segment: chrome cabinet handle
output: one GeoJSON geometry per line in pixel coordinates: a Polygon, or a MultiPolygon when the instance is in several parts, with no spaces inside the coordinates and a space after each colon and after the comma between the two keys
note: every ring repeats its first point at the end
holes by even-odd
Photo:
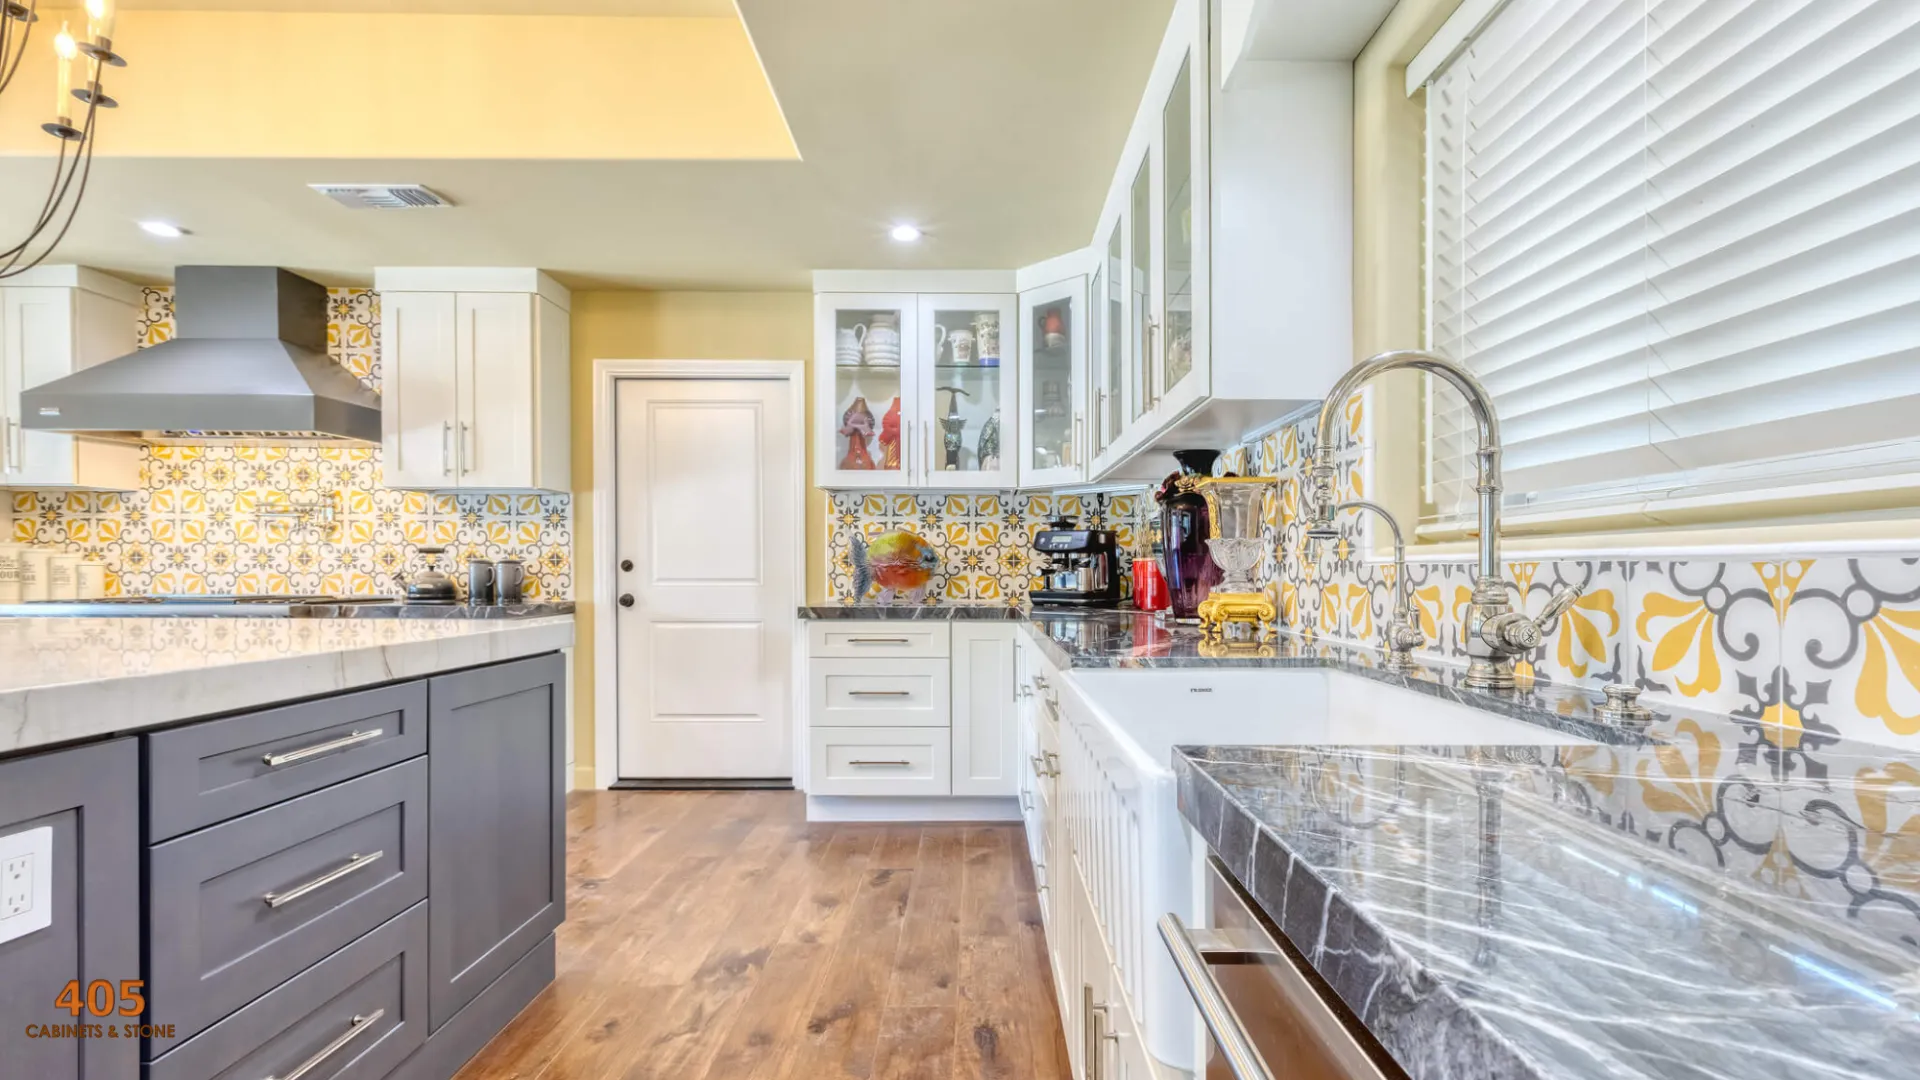
{"type": "MultiPolygon", "coordinates": [[[[1050,778],[1059,776],[1060,772],[1056,765],[1043,761],[1043,757],[1030,755],[1030,760],[1035,775],[1040,778],[1050,778]]],[[[1044,758],[1053,759],[1057,757],[1050,752],[1043,752],[1044,758]]]]}
{"type": "Polygon", "coordinates": [[[471,435],[471,425],[463,421],[459,424],[460,434],[458,450],[459,470],[463,476],[472,470],[469,459],[473,449],[471,435]]]}
{"type": "Polygon", "coordinates": [[[300,1080],[342,1049],[364,1031],[370,1028],[385,1016],[383,1007],[370,1014],[354,1016],[348,1029],[314,1054],[285,1076],[270,1077],[266,1080],[300,1080]]]}
{"type": "Polygon", "coordinates": [[[288,903],[295,901],[366,867],[382,858],[385,851],[377,851],[368,855],[353,854],[347,863],[304,884],[282,893],[270,893],[263,895],[262,899],[268,907],[276,909],[288,903]]]}
{"type": "Polygon", "coordinates": [[[900,637],[853,637],[846,640],[850,644],[891,644],[906,645],[911,643],[910,638],[900,637]]]}
{"type": "Polygon", "coordinates": [[[1060,759],[1057,753],[1043,750],[1042,755],[1047,764],[1050,776],[1056,777],[1062,774],[1059,765],[1060,759]]]}
{"type": "Polygon", "coordinates": [[[853,759],[848,762],[849,765],[871,767],[877,766],[908,767],[913,763],[906,760],[873,760],[853,759]]]}
{"type": "Polygon", "coordinates": [[[278,768],[355,746],[382,737],[384,729],[376,728],[365,731],[355,731],[346,736],[286,753],[263,755],[262,761],[270,768],[278,768]]]}
{"type": "Polygon", "coordinates": [[[452,421],[443,421],[442,455],[443,475],[453,476],[453,467],[451,455],[452,421]]]}
{"type": "Polygon", "coordinates": [[[912,692],[903,690],[849,690],[848,695],[854,697],[910,697],[912,692]]]}
{"type": "Polygon", "coordinates": [[[1176,914],[1169,912],[1160,919],[1158,928],[1179,973],[1188,988],[1207,1030],[1211,1034],[1235,1080],[1274,1080],[1274,1075],[1261,1058],[1235,1015],[1187,929],[1176,914]]]}

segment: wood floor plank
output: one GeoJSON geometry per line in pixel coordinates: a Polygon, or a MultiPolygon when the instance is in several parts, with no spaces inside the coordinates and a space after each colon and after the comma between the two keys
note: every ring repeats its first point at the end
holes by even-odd
{"type": "Polygon", "coordinates": [[[892,965],[913,887],[913,870],[871,869],[863,878],[841,939],[810,1004],[800,1044],[787,1075],[808,1080],[848,1077],[864,1079],[871,1077],[892,965]]]}
{"type": "Polygon", "coordinates": [[[954,827],[929,827],[922,831],[915,871],[915,885],[889,987],[888,1004],[892,1007],[950,1007],[956,1004],[960,942],[959,911],[963,879],[964,828],[954,827]]]}
{"type": "Polygon", "coordinates": [[[560,972],[555,982],[462,1070],[458,1080],[829,1080],[938,1080],[966,1076],[1066,1080],[1064,1046],[1053,1004],[1045,941],[1019,826],[808,824],[799,795],[774,792],[581,792],[568,798],[568,920],[558,933],[560,972]]]}
{"type": "Polygon", "coordinates": [[[949,1007],[895,1007],[884,1010],[873,1074],[875,1080],[948,1080],[952,1075],[956,1009],[949,1007]]]}

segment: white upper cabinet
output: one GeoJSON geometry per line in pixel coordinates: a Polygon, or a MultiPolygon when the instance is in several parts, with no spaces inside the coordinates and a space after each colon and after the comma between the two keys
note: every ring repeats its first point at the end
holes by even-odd
{"type": "Polygon", "coordinates": [[[0,291],[0,488],[45,489],[131,490],[141,487],[140,449],[136,445],[23,429],[19,395],[24,390],[134,351],[141,296],[139,287],[86,268],[74,266],[41,266],[11,279],[0,291]]]}
{"type": "Polygon", "coordinates": [[[1019,444],[1023,447],[1017,480],[1022,488],[1080,483],[1086,479],[1093,429],[1093,391],[1090,386],[1088,318],[1089,302],[1089,271],[1095,264],[1095,252],[1083,251],[1018,271],[1021,334],[1017,371],[1019,383],[1019,444]]]}
{"type": "Polygon", "coordinates": [[[816,272],[815,424],[817,486],[832,488],[969,490],[1015,488],[1019,471],[1016,362],[1020,340],[1013,274],[816,272]]]}
{"type": "Polygon", "coordinates": [[[458,268],[383,268],[375,271],[382,312],[384,482],[391,487],[435,490],[564,491],[570,489],[570,421],[569,292],[535,270],[458,268]]]}
{"type": "Polygon", "coordinates": [[[1088,481],[1159,477],[1174,468],[1166,452],[1184,446],[1224,446],[1321,397],[1351,362],[1351,59],[1267,60],[1238,56],[1232,85],[1223,89],[1214,75],[1218,16],[1206,0],[1177,0],[1093,238],[1102,258],[1095,284],[1106,300],[1095,317],[1094,411],[1099,414],[1088,481]]]}

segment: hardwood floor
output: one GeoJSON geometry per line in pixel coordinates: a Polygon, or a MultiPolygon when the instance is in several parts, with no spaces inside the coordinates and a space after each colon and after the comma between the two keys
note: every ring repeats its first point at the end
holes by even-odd
{"type": "Polygon", "coordinates": [[[1051,984],[1035,888],[1019,825],[808,825],[801,794],[786,792],[579,792],[568,801],[568,919],[559,931],[557,980],[463,1069],[456,1080],[640,1080],[820,1080],[847,1077],[893,1080],[975,1077],[1063,1080],[1070,1075],[1051,984]]]}

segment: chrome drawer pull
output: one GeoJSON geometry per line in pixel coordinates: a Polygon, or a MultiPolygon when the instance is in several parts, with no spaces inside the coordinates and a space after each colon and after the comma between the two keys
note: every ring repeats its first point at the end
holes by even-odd
{"type": "Polygon", "coordinates": [[[383,729],[376,728],[366,731],[355,731],[346,736],[283,754],[268,754],[263,756],[263,761],[269,768],[276,768],[295,763],[371,741],[384,735],[383,729]]]}
{"type": "Polygon", "coordinates": [[[1188,931],[1176,914],[1169,912],[1160,919],[1158,927],[1180,975],[1188,988],[1207,1030],[1211,1034],[1235,1080],[1274,1080],[1274,1075],[1261,1058],[1243,1029],[1188,931]]]}
{"type": "Polygon", "coordinates": [[[910,766],[912,762],[905,760],[870,760],[855,759],[848,762],[854,766],[883,766],[906,767],[910,766]]]}
{"type": "Polygon", "coordinates": [[[852,637],[847,639],[849,644],[889,644],[906,645],[911,644],[911,639],[903,637],[852,637]]]}
{"type": "Polygon", "coordinates": [[[283,1077],[270,1077],[266,1080],[300,1080],[342,1049],[364,1031],[370,1028],[384,1017],[385,1009],[381,1008],[366,1016],[356,1015],[347,1031],[340,1035],[283,1077]]]}
{"type": "Polygon", "coordinates": [[[911,696],[911,692],[904,690],[850,690],[847,695],[858,697],[904,697],[911,696]]]}
{"type": "Polygon", "coordinates": [[[368,855],[353,854],[347,863],[313,880],[286,892],[265,894],[262,899],[271,908],[277,908],[307,895],[370,865],[384,856],[384,851],[377,851],[368,855]]]}

